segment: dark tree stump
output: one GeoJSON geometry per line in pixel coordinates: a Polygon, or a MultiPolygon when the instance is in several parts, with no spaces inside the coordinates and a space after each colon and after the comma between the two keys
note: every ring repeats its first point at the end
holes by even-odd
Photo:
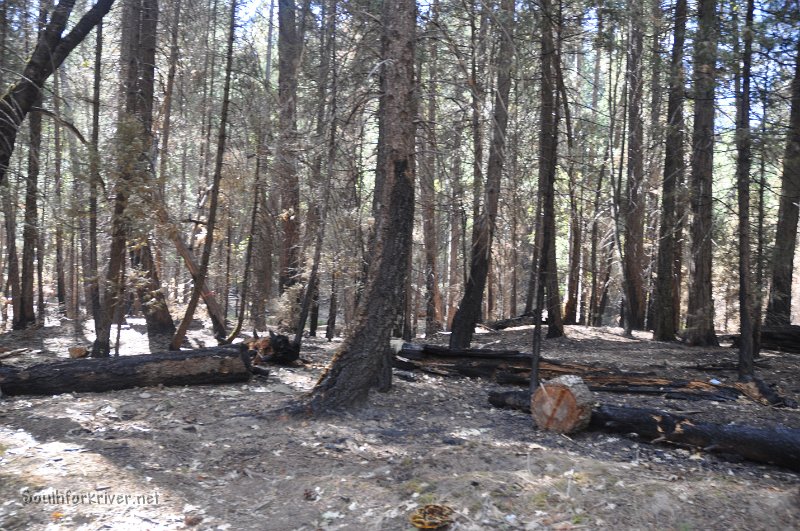
{"type": "Polygon", "coordinates": [[[80,359],[38,364],[27,368],[0,367],[0,388],[5,395],[52,395],[73,392],[100,392],[129,388],[161,385],[170,386],[231,383],[248,381],[252,376],[249,355],[237,345],[199,350],[166,352],[143,355],[108,358],[80,359]]]}

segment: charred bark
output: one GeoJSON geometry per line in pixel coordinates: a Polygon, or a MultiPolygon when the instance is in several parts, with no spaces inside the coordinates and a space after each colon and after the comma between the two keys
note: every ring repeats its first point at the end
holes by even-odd
{"type": "Polygon", "coordinates": [[[38,364],[27,368],[0,367],[0,388],[4,395],[52,395],[76,392],[102,392],[130,388],[162,385],[169,386],[236,383],[247,381],[252,377],[249,353],[237,346],[180,352],[166,352],[134,356],[128,356],[100,359],[80,359],[38,364]]]}

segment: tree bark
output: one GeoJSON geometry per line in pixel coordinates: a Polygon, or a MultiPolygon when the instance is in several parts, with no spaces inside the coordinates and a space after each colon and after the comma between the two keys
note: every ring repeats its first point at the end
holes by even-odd
{"type": "Polygon", "coordinates": [[[646,299],[644,285],[644,217],[645,212],[644,169],[644,141],[642,111],[642,102],[644,85],[642,60],[644,31],[642,27],[644,23],[643,3],[638,0],[632,0],[628,5],[631,17],[629,34],[627,68],[628,104],[628,148],[627,171],[627,193],[623,202],[625,235],[623,251],[623,268],[626,317],[625,322],[626,331],[645,329],[646,299]]]}
{"type": "MultiPolygon", "coordinates": [[[[212,185],[210,193],[208,215],[206,226],[207,232],[198,273],[193,277],[194,283],[191,296],[184,316],[170,344],[170,350],[179,350],[182,344],[200,298],[205,286],[213,245],[222,175],[222,168],[226,147],[228,112],[230,104],[230,96],[233,56],[233,47],[235,36],[237,1],[233,0],[230,11],[229,33],[227,43],[225,76],[218,134],[216,156],[212,185]]],[[[216,337],[221,341],[225,340],[224,329],[222,333],[216,337]]]]}
{"type": "Polygon", "coordinates": [[[63,62],[69,54],[85,37],[112,7],[114,0],[98,0],[71,29],[67,35],[63,35],[76,0],[62,0],[55,6],[48,22],[38,38],[36,46],[26,64],[20,77],[0,99],[0,113],[4,118],[0,123],[0,185],[4,181],[20,125],[39,97],[44,83],[63,62]]]}
{"type": "Polygon", "coordinates": [[[800,211],[800,41],[798,41],[795,74],[792,84],[791,95],[791,105],[788,135],[783,162],[783,171],[781,179],[781,191],[773,257],[772,281],[766,316],[766,325],[771,326],[783,326],[791,324],[791,291],[794,266],[793,262],[797,238],[798,218],[800,211]]]}
{"type": "Polygon", "coordinates": [[[300,194],[297,164],[297,120],[296,116],[297,100],[298,73],[303,45],[297,26],[297,8],[294,0],[278,0],[279,35],[278,39],[279,71],[278,101],[279,109],[279,130],[274,167],[280,181],[280,216],[282,231],[280,262],[279,287],[281,294],[298,281],[300,262],[299,242],[300,194]]]}
{"type": "Polygon", "coordinates": [[[713,177],[715,92],[715,76],[717,52],[717,32],[718,22],[716,10],[716,0],[700,0],[698,4],[698,30],[694,51],[694,126],[692,142],[691,173],[691,206],[693,218],[691,232],[693,271],[689,296],[687,324],[687,343],[694,345],[718,345],[714,323],[714,306],[712,286],[712,216],[714,208],[712,195],[713,177]]]}
{"type": "MultiPolygon", "coordinates": [[[[13,328],[18,331],[36,323],[36,314],[34,308],[35,259],[37,247],[39,246],[38,203],[38,184],[42,126],[40,113],[34,112],[29,119],[30,140],[28,162],[28,174],[26,180],[26,188],[23,233],[23,248],[22,257],[20,303],[20,314],[14,316],[13,328]]],[[[40,96],[33,106],[40,107],[42,100],[40,96]]]]}
{"type": "Polygon", "coordinates": [[[751,272],[750,201],[750,174],[752,163],[752,142],[750,124],[750,97],[754,7],[754,0],[748,0],[746,11],[743,39],[744,47],[741,58],[737,57],[736,93],[737,101],[736,132],[737,156],[736,173],[738,206],[739,288],[740,340],[739,349],[739,379],[743,381],[751,380],[754,376],[754,345],[753,292],[751,272]],[[737,68],[741,63],[741,71],[737,68]]]}
{"type": "Polygon", "coordinates": [[[384,391],[389,388],[391,375],[389,340],[404,288],[410,259],[414,213],[415,145],[416,102],[414,98],[414,53],[416,17],[416,3],[410,0],[385,0],[383,8],[382,67],[379,118],[383,125],[384,179],[382,191],[377,203],[380,216],[376,218],[375,239],[364,298],[358,308],[358,318],[352,333],[337,352],[300,411],[317,415],[365,401],[372,386],[384,391]]]}
{"type": "Polygon", "coordinates": [[[558,123],[559,119],[558,98],[556,90],[556,74],[554,65],[557,59],[554,38],[554,23],[555,15],[549,0],[544,0],[542,4],[542,76],[539,151],[539,193],[542,203],[542,209],[540,225],[541,237],[536,237],[541,246],[537,268],[538,285],[543,285],[547,293],[546,305],[548,312],[548,338],[559,337],[564,335],[556,260],[555,185],[558,143],[558,123]]]}
{"type": "Polygon", "coordinates": [[[687,17],[687,0],[677,0],[675,6],[675,24],[670,69],[669,91],[667,107],[667,122],[664,167],[662,187],[662,204],[659,234],[654,328],[653,339],[660,341],[671,341],[675,339],[678,308],[674,305],[675,294],[680,288],[676,281],[675,266],[675,247],[680,244],[676,240],[676,204],[677,184],[682,182],[685,169],[684,158],[684,120],[683,111],[685,87],[683,56],[687,17]]]}
{"type": "MultiPolygon", "coordinates": [[[[422,210],[425,268],[425,333],[427,338],[442,329],[442,305],[437,264],[438,247],[437,236],[438,228],[436,210],[436,179],[438,174],[437,115],[437,87],[439,73],[437,39],[431,38],[428,53],[428,78],[426,144],[422,170],[420,174],[420,199],[422,210]]],[[[435,0],[432,6],[431,16],[428,27],[428,32],[432,38],[438,34],[439,14],[439,0],[435,0]]]]}
{"type": "Polygon", "coordinates": [[[136,387],[197,385],[234,383],[248,381],[252,376],[249,352],[237,346],[188,351],[178,353],[168,352],[101,359],[83,359],[59,361],[34,365],[28,368],[0,367],[0,388],[5,395],[53,395],[77,392],[102,392],[136,387]]]}
{"type": "Polygon", "coordinates": [[[737,455],[752,461],[772,464],[794,470],[800,470],[800,430],[782,427],[770,428],[758,428],[733,424],[718,424],[703,422],[657,410],[611,406],[603,405],[593,411],[590,429],[608,431],[626,434],[635,433],[641,438],[655,442],[668,442],[697,447],[711,452],[737,455]]]}
{"type": "Polygon", "coordinates": [[[475,327],[481,316],[481,307],[487,280],[493,238],[496,227],[501,180],[505,155],[506,132],[508,120],[508,106],[514,50],[513,40],[514,4],[512,0],[503,0],[501,7],[500,27],[501,43],[498,49],[497,66],[497,88],[494,105],[493,135],[487,172],[484,209],[479,218],[475,220],[477,228],[471,251],[470,271],[462,300],[454,317],[450,339],[450,348],[464,348],[470,344],[475,327]]]}

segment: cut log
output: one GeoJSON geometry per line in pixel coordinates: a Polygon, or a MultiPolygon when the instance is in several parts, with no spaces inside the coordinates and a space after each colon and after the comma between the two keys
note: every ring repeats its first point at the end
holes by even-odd
{"type": "Polygon", "coordinates": [[[648,442],[660,442],[665,441],[699,448],[711,452],[736,455],[752,461],[771,464],[795,470],[800,470],[800,430],[781,427],[771,428],[757,428],[749,426],[728,424],[724,425],[697,421],[658,410],[609,406],[604,405],[593,411],[589,429],[628,434],[634,433],[648,442]]]}
{"type": "MultiPolygon", "coordinates": [[[[592,391],[639,394],[652,394],[674,399],[730,401],[746,396],[763,403],[782,405],[783,401],[777,396],[759,395],[758,390],[744,384],[712,384],[706,381],[670,379],[645,373],[623,372],[616,369],[564,362],[542,358],[539,367],[540,378],[549,379],[568,374],[579,375],[592,391]]],[[[445,347],[404,343],[398,350],[395,367],[406,370],[418,370],[445,376],[461,376],[483,378],[504,385],[529,386],[531,361],[530,354],[512,350],[467,349],[463,350],[450,350],[445,347]]]]}
{"type": "Polygon", "coordinates": [[[572,433],[583,430],[589,425],[593,403],[593,398],[589,388],[585,385],[580,377],[572,375],[565,375],[540,384],[533,395],[530,408],[534,419],[538,427],[542,429],[559,433],[572,433]]]}
{"type": "Polygon", "coordinates": [[[168,386],[230,383],[248,381],[252,376],[249,354],[238,345],[189,351],[164,352],[145,355],[105,358],[81,359],[38,364],[26,368],[0,367],[0,388],[5,395],[52,395],[73,392],[101,392],[136,387],[163,385],[168,386]]]}
{"type": "MultiPolygon", "coordinates": [[[[791,429],[782,427],[764,428],[727,424],[723,425],[696,421],[660,410],[602,405],[593,409],[588,429],[629,435],[634,434],[649,443],[667,442],[700,448],[709,452],[735,455],[756,462],[772,464],[794,470],[800,470],[800,429],[791,429]]],[[[496,407],[502,407],[530,412],[531,400],[529,391],[489,392],[489,402],[496,407]]]]}

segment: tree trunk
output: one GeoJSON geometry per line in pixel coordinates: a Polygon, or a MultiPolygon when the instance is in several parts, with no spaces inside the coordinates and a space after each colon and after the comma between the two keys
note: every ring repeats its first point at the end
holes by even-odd
{"type": "Polygon", "coordinates": [[[754,378],[754,355],[753,290],[751,272],[750,203],[750,174],[752,163],[752,142],[750,126],[750,96],[754,6],[754,0],[748,0],[743,38],[744,46],[741,58],[737,57],[736,88],[737,107],[736,126],[737,161],[736,170],[738,205],[739,288],[740,324],[741,341],[739,347],[739,378],[745,382],[754,378]],[[741,72],[738,70],[741,63],[741,72]]]}
{"type": "MultiPolygon", "coordinates": [[[[435,184],[438,173],[438,150],[436,130],[437,124],[437,83],[439,74],[438,65],[438,41],[433,37],[429,42],[428,69],[427,118],[425,156],[420,159],[423,163],[420,175],[420,199],[422,210],[425,268],[425,331],[426,337],[430,337],[435,333],[442,329],[442,305],[437,264],[438,245],[437,238],[438,228],[436,210],[436,188],[435,184]]],[[[435,0],[432,6],[431,18],[428,24],[428,33],[433,36],[437,34],[439,21],[439,0],[435,0]]]]}
{"type": "Polygon", "coordinates": [[[370,388],[377,385],[379,390],[388,390],[391,380],[389,340],[405,285],[411,251],[414,211],[415,143],[414,54],[416,15],[416,3],[410,0],[386,0],[383,7],[382,69],[379,119],[383,124],[384,178],[382,194],[378,199],[380,216],[376,218],[375,239],[364,298],[358,308],[359,316],[352,333],[336,353],[330,366],[317,383],[302,411],[317,415],[364,401],[370,388]]]}
{"type": "MultiPolygon", "coordinates": [[[[58,306],[57,313],[66,312],[67,316],[74,319],[76,317],[67,304],[67,285],[65,271],[64,230],[62,223],[63,201],[63,180],[62,171],[63,149],[60,123],[55,123],[53,133],[54,185],[55,205],[53,211],[56,226],[55,230],[56,250],[55,273],[56,295],[58,306]]],[[[61,116],[61,102],[60,77],[57,73],[53,78],[53,101],[54,111],[57,116],[61,116]]]]}
{"type": "Polygon", "coordinates": [[[146,281],[137,287],[138,295],[143,307],[147,326],[148,334],[174,334],[176,329],[167,305],[166,298],[162,290],[159,275],[153,258],[153,254],[148,239],[138,246],[131,253],[131,262],[134,268],[139,270],[146,281]]]}
{"type": "MultiPolygon", "coordinates": [[[[220,112],[220,121],[217,140],[217,147],[212,186],[210,192],[208,216],[206,224],[206,236],[198,273],[193,277],[194,283],[191,296],[184,316],[170,344],[170,350],[179,350],[182,344],[200,298],[205,286],[213,245],[222,175],[222,169],[226,146],[228,111],[230,103],[230,95],[233,55],[233,47],[235,36],[237,1],[233,0],[230,10],[229,34],[227,44],[225,75],[222,104],[220,112]]],[[[225,339],[224,329],[223,333],[217,336],[221,342],[225,339]]]]}
{"type": "Polygon", "coordinates": [[[712,196],[713,176],[715,93],[715,73],[717,53],[717,26],[716,0],[699,0],[698,7],[699,20],[694,52],[694,126],[692,142],[691,173],[691,206],[693,217],[691,232],[693,271],[689,293],[687,325],[687,343],[694,345],[718,345],[714,323],[714,304],[712,290],[712,214],[714,209],[712,196]]]}
{"type": "Polygon", "coordinates": [[[470,345],[475,326],[481,319],[481,307],[487,280],[493,237],[495,231],[503,166],[505,158],[505,141],[508,118],[508,106],[514,50],[513,39],[514,3],[510,0],[504,0],[501,4],[500,30],[501,40],[497,60],[497,90],[493,109],[494,127],[487,173],[484,210],[475,222],[477,229],[474,233],[471,255],[470,271],[462,300],[454,317],[450,339],[450,348],[464,348],[470,345]]]}
{"type": "Polygon", "coordinates": [[[641,439],[656,442],[662,441],[697,447],[718,453],[734,454],[756,462],[772,464],[794,470],[800,470],[800,430],[782,427],[772,428],[758,428],[733,424],[723,425],[697,421],[689,418],[676,416],[667,412],[649,409],[619,407],[603,405],[593,411],[590,428],[624,434],[634,433],[641,439]]]}
{"type": "MultiPolygon", "coordinates": [[[[26,189],[23,232],[23,246],[21,276],[20,307],[20,314],[14,316],[13,328],[18,331],[36,323],[36,314],[34,308],[35,258],[36,250],[39,244],[38,225],[38,184],[41,141],[41,113],[35,112],[29,117],[30,137],[28,164],[28,173],[26,181],[26,189]]],[[[33,105],[40,108],[42,102],[41,96],[33,105]]]]}
{"type": "Polygon", "coordinates": [[[646,194],[644,190],[644,141],[642,111],[642,102],[644,85],[642,60],[644,31],[642,27],[645,23],[642,1],[634,0],[627,3],[630,13],[627,67],[628,152],[627,163],[627,193],[623,202],[625,235],[623,251],[623,269],[626,316],[625,331],[645,329],[646,299],[644,285],[644,219],[646,194]]]}
{"type": "Polygon", "coordinates": [[[101,317],[101,289],[99,280],[97,235],[98,231],[97,219],[98,215],[97,210],[98,187],[100,183],[100,164],[99,145],[100,123],[100,100],[102,76],[103,25],[101,20],[97,25],[93,71],[93,81],[91,142],[89,168],[89,202],[88,207],[89,229],[88,267],[85,281],[85,288],[87,295],[87,306],[95,324],[95,329],[97,332],[101,317]]]}
{"type": "Polygon", "coordinates": [[[556,90],[556,74],[554,65],[557,59],[554,38],[554,14],[549,0],[544,0],[542,7],[542,74],[539,150],[540,155],[539,174],[539,193],[542,203],[542,209],[540,225],[541,237],[536,238],[541,245],[538,268],[538,282],[543,285],[547,293],[546,305],[548,312],[548,338],[564,336],[556,259],[555,194],[555,185],[558,143],[558,123],[559,119],[558,98],[556,90]]]}
{"type": "MultiPolygon", "coordinates": [[[[130,226],[125,218],[129,200],[134,191],[133,186],[137,181],[148,182],[150,170],[149,153],[152,140],[152,125],[157,18],[158,12],[157,0],[125,0],[122,25],[121,62],[122,97],[125,104],[119,114],[117,128],[118,142],[117,151],[118,163],[122,169],[117,184],[117,190],[112,217],[112,242],[106,279],[104,303],[105,309],[96,321],[96,337],[92,351],[92,357],[107,357],[110,352],[110,330],[123,299],[125,282],[124,267],[127,256],[126,249],[128,238],[142,231],[130,226]],[[141,149],[134,149],[129,145],[138,141],[141,149]]],[[[146,273],[145,298],[153,297],[154,303],[146,313],[148,325],[154,324],[153,332],[168,330],[173,324],[153,268],[146,273]]],[[[151,251],[148,247],[143,261],[152,263],[151,251]]]]}
{"type": "Polygon", "coordinates": [[[783,326],[791,324],[791,291],[798,223],[798,215],[800,211],[800,41],[797,42],[797,51],[796,68],[791,90],[791,106],[788,135],[783,161],[783,171],[781,179],[781,191],[775,240],[772,262],[773,266],[771,287],[766,316],[766,324],[770,326],[783,326]]]}
{"type": "Polygon", "coordinates": [[[683,56],[687,17],[687,0],[677,0],[675,7],[675,24],[671,59],[667,116],[664,168],[662,188],[662,204],[659,234],[655,314],[653,339],[660,341],[671,341],[675,340],[677,318],[680,308],[675,306],[675,293],[681,286],[676,282],[675,261],[675,247],[680,244],[676,239],[676,204],[677,184],[682,182],[685,169],[684,158],[684,125],[683,111],[685,87],[683,56]]]}
{"type": "Polygon", "coordinates": [[[41,89],[44,83],[63,62],[69,54],[86,36],[111,8],[115,0],[98,0],[71,29],[67,35],[62,36],[76,0],[62,0],[55,6],[48,22],[40,34],[35,48],[27,62],[19,78],[0,99],[0,113],[4,118],[0,123],[0,185],[4,181],[19,129],[24,119],[40,96],[41,89]]]}
{"type": "Polygon", "coordinates": [[[247,382],[252,376],[249,352],[237,346],[189,351],[179,353],[169,352],[99,359],[76,359],[37,364],[26,368],[0,367],[0,388],[5,395],[53,395],[69,393],[100,392],[138,387],[160,386],[175,386],[247,382]]]}
{"type": "Polygon", "coordinates": [[[296,116],[297,100],[298,74],[303,44],[297,28],[296,5],[295,0],[278,0],[279,34],[278,40],[279,70],[278,102],[279,108],[279,128],[274,167],[280,181],[280,216],[282,231],[280,262],[279,287],[281,294],[298,281],[300,262],[299,242],[300,214],[300,193],[298,175],[297,144],[297,120],[296,116]]]}

